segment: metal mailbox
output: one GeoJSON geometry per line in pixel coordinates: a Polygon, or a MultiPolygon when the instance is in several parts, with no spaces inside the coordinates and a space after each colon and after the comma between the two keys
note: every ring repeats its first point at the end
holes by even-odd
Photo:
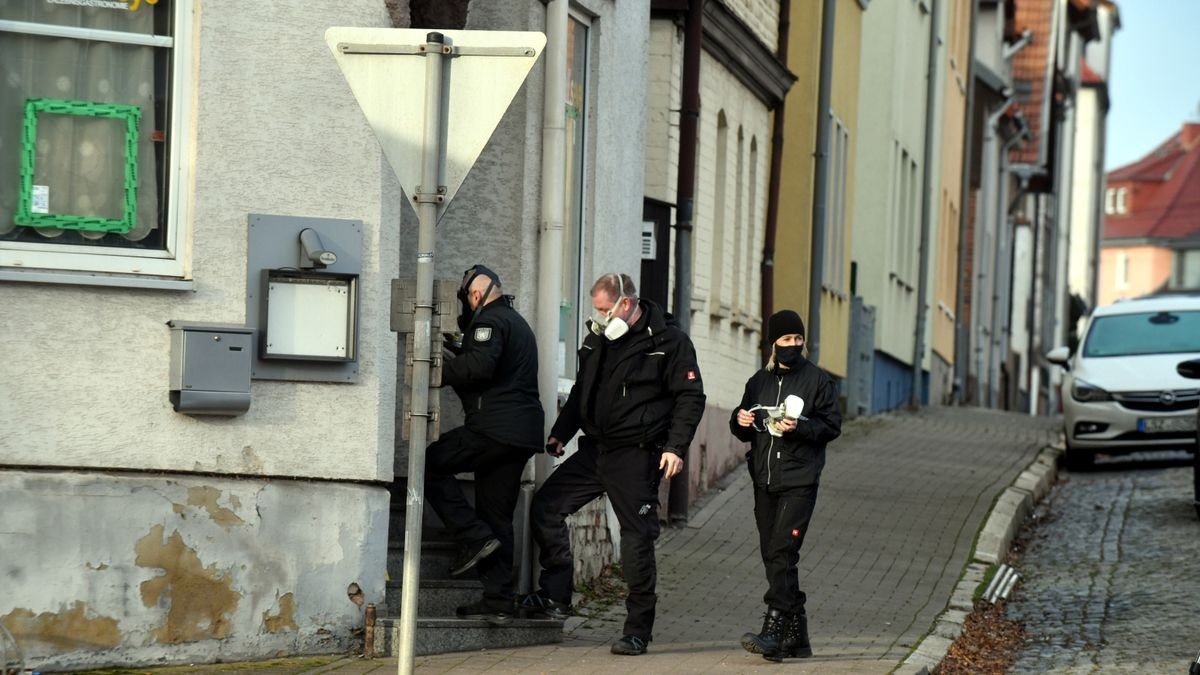
{"type": "Polygon", "coordinates": [[[234,416],[244,414],[250,406],[251,363],[254,356],[254,328],[244,326],[171,321],[167,323],[171,330],[171,353],[169,383],[169,399],[177,412],[193,415],[217,415],[234,416]]]}

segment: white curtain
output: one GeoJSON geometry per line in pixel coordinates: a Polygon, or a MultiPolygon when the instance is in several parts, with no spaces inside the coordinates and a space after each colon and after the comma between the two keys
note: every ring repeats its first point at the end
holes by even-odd
{"type": "MultiPolygon", "coordinates": [[[[116,43],[0,32],[0,238],[7,240],[42,241],[83,244],[124,245],[143,240],[159,226],[158,175],[162,173],[155,150],[154,131],[166,132],[166,120],[155,120],[155,51],[165,63],[169,54],[167,49],[116,43]],[[18,205],[25,100],[43,98],[131,105],[141,108],[136,163],[138,167],[136,225],[126,234],[20,227],[12,220],[18,205]]],[[[126,122],[120,119],[42,113],[38,115],[34,185],[47,186],[50,214],[123,218],[126,122]]],[[[148,34],[154,33],[154,12],[169,12],[168,3],[162,0],[156,5],[141,4],[137,11],[101,6],[75,6],[64,0],[0,0],[0,19],[148,34]]]]}

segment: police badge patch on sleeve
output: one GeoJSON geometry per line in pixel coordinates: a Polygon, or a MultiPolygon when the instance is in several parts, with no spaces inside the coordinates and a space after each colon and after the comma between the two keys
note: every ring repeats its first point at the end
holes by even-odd
{"type": "Polygon", "coordinates": [[[488,342],[492,336],[492,327],[478,327],[474,332],[474,341],[479,342],[488,342]]]}

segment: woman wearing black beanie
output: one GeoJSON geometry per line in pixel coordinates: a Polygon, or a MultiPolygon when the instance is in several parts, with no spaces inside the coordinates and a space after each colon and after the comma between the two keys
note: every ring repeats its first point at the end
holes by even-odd
{"type": "Polygon", "coordinates": [[[742,400],[730,419],[730,430],[736,438],[750,444],[746,462],[754,483],[755,497],[754,511],[768,588],[763,600],[767,606],[761,633],[745,633],[741,642],[745,649],[775,662],[787,657],[812,657],[805,610],[806,594],[800,590],[797,567],[800,548],[812,517],[827,444],[840,435],[841,419],[835,383],[827,374],[804,357],[804,323],[796,312],[786,309],[769,317],[767,329],[772,351],[766,367],[755,373],[747,382],[742,400]]]}

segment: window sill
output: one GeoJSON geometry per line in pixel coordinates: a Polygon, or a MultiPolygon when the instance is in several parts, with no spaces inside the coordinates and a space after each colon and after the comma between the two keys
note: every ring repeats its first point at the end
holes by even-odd
{"type": "Polygon", "coordinates": [[[0,272],[0,281],[53,284],[117,287],[149,289],[171,291],[195,291],[194,280],[158,277],[138,276],[83,272],[66,272],[4,268],[0,272]]]}
{"type": "Polygon", "coordinates": [[[733,319],[733,312],[731,306],[725,302],[715,299],[709,311],[711,318],[720,319],[733,319]]]}

